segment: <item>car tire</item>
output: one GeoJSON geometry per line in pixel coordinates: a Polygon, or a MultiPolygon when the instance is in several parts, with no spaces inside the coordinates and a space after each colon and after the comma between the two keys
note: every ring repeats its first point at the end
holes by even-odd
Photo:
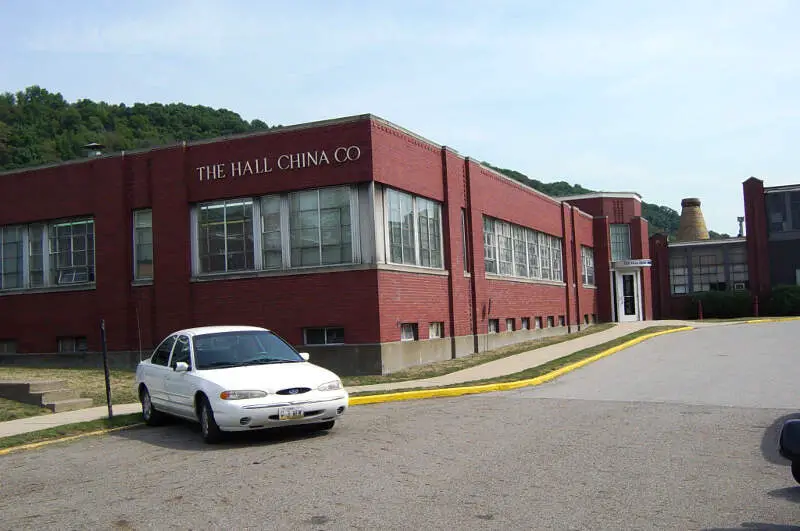
{"type": "Polygon", "coordinates": [[[140,400],[142,407],[142,414],[145,424],[149,426],[155,426],[160,425],[163,420],[163,414],[157,410],[152,403],[152,400],[147,387],[143,387],[140,393],[140,400]]]}
{"type": "Polygon", "coordinates": [[[212,408],[207,398],[204,397],[200,399],[199,416],[201,431],[204,441],[209,444],[214,444],[220,442],[223,434],[215,420],[212,408]]]}
{"type": "Polygon", "coordinates": [[[797,481],[796,482],[800,483],[800,461],[793,461],[791,466],[791,470],[793,478],[797,481]]]}

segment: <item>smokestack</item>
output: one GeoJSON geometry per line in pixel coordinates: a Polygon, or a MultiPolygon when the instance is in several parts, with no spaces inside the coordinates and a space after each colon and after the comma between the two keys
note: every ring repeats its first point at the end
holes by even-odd
{"type": "Polygon", "coordinates": [[[709,235],[700,206],[702,202],[697,198],[684,198],[681,203],[682,209],[676,241],[690,241],[705,240],[709,239],[709,235]]]}

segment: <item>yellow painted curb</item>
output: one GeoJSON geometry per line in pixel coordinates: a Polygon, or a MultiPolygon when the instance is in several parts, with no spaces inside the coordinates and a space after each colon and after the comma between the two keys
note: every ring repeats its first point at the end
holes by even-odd
{"type": "Polygon", "coordinates": [[[8,454],[17,451],[29,450],[56,443],[64,442],[90,436],[100,435],[131,428],[140,426],[144,423],[138,423],[131,425],[105,429],[60,438],[50,439],[44,441],[16,446],[0,449],[0,456],[8,454]]]}
{"type": "Polygon", "coordinates": [[[780,322],[793,321],[800,320],[800,317],[778,317],[774,318],[757,318],[749,320],[743,322],[747,324],[752,324],[774,322],[780,322]]]}
{"type": "Polygon", "coordinates": [[[544,383],[588,364],[654,337],[670,333],[695,329],[691,325],[678,328],[656,332],[640,336],[624,343],[610,348],[590,357],[534,378],[510,382],[438,389],[432,389],[391,393],[350,397],[349,405],[361,405],[396,401],[443,397],[451,397],[497,391],[502,391],[537,385],[544,383]]]}

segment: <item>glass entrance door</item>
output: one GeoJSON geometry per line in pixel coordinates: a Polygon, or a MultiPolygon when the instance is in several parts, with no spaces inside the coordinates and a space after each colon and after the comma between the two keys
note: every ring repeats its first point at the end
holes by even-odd
{"type": "Polygon", "coordinates": [[[627,317],[636,316],[636,300],[635,279],[633,274],[622,274],[623,315],[627,317]]]}

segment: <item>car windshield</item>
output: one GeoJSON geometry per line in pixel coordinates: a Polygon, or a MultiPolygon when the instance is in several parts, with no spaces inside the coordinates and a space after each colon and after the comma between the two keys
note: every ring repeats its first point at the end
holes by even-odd
{"type": "Polygon", "coordinates": [[[268,331],[235,331],[200,335],[193,338],[195,361],[198,370],[269,364],[302,362],[303,358],[288,344],[278,336],[268,331]]]}

